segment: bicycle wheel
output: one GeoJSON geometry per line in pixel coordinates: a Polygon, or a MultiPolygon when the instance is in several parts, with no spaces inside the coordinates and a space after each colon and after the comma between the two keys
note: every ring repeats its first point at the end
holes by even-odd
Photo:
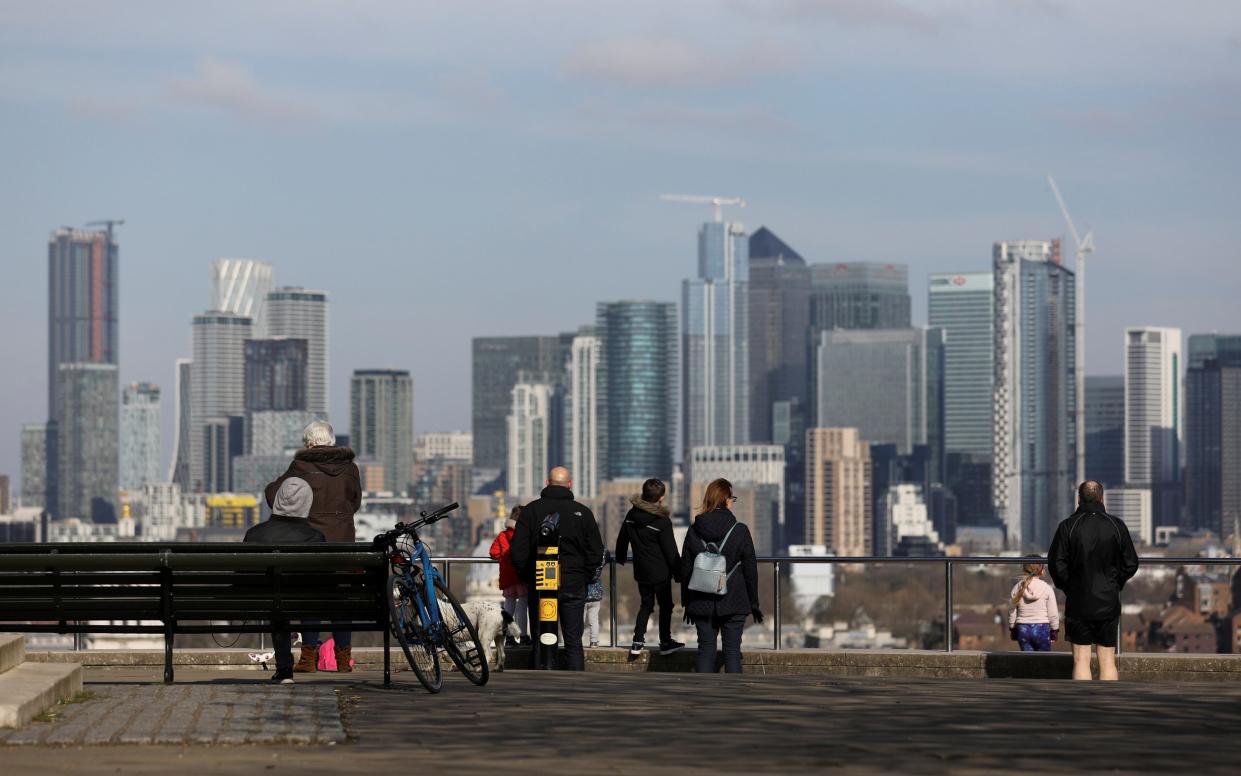
{"type": "Polygon", "coordinates": [[[434,581],[441,617],[445,626],[445,637],[443,645],[449,657],[464,676],[477,686],[485,685],[489,677],[489,668],[485,651],[473,623],[466,615],[460,604],[443,583],[438,576],[434,581]]]}
{"type": "Polygon", "coordinates": [[[410,589],[403,578],[394,575],[389,581],[389,593],[388,600],[391,618],[390,627],[420,683],[430,692],[437,693],[442,687],[442,673],[438,652],[431,634],[423,621],[418,607],[415,602],[426,595],[423,591],[410,589]]]}

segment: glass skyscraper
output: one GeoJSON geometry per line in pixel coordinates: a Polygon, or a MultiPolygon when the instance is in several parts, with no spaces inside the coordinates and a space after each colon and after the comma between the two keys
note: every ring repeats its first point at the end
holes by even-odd
{"type": "Polygon", "coordinates": [[[477,337],[472,340],[472,425],[475,467],[496,472],[503,470],[507,464],[507,418],[510,413],[513,387],[517,383],[519,373],[558,373],[564,369],[568,352],[561,336],[512,336],[508,337],[477,337]]]}
{"type": "Polygon", "coordinates": [[[121,397],[120,440],[120,489],[132,492],[140,490],[143,486],[161,481],[159,474],[161,431],[161,394],[159,386],[148,383],[133,383],[124,387],[121,397]]]}
{"type": "Polygon", "coordinates": [[[1120,486],[1125,482],[1124,463],[1125,383],[1122,375],[1087,376],[1085,381],[1086,397],[1085,409],[1086,463],[1086,476],[1102,483],[1105,487],[1120,486]]]}
{"type": "Polygon", "coordinates": [[[384,490],[399,494],[408,491],[413,475],[413,457],[414,425],[413,421],[414,393],[413,379],[407,370],[354,370],[351,382],[351,443],[360,464],[380,465],[383,470],[384,490]]]}
{"type": "Polygon", "coordinates": [[[698,236],[698,278],[682,281],[682,395],[684,460],[689,460],[688,451],[697,446],[739,444],[748,442],[750,432],[749,411],[749,243],[742,224],[726,222],[703,223],[698,236]]]}
{"type": "Polygon", "coordinates": [[[964,453],[990,460],[994,441],[991,404],[994,382],[994,352],[993,275],[989,272],[931,274],[929,281],[928,325],[944,330],[944,445],[946,453],[964,453]]]}
{"type": "Polygon", "coordinates": [[[807,397],[807,359],[806,334],[809,323],[810,272],[804,259],[767,228],[762,227],[751,236],[749,242],[749,329],[751,442],[770,442],[774,440],[774,403],[783,402],[782,411],[804,407],[807,397]]]}
{"type": "Polygon", "coordinates": [[[1188,342],[1188,368],[1185,378],[1185,448],[1186,506],[1184,523],[1188,529],[1207,529],[1222,538],[1241,528],[1241,335],[1211,335],[1190,335],[1188,342]]]}
{"type": "Polygon", "coordinates": [[[1073,511],[1076,473],[1075,274],[1062,265],[1059,240],[999,242],[993,248],[995,311],[995,383],[993,404],[995,435],[993,498],[997,517],[1005,524],[1009,548],[1046,551],[1056,525],[1073,511]]]}
{"type": "Polygon", "coordinates": [[[267,295],[273,288],[273,267],[268,262],[245,259],[226,259],[215,260],[211,265],[212,296],[210,309],[226,311],[252,318],[254,335],[262,338],[266,333],[266,320],[265,311],[267,295]]]}
{"type": "Polygon", "coordinates": [[[243,429],[229,422],[228,418],[243,418],[245,411],[245,341],[251,337],[251,318],[218,310],[195,315],[192,321],[193,347],[189,441],[189,466],[190,492],[211,492],[229,477],[224,475],[223,456],[241,445],[241,439],[220,441],[222,433],[243,433],[243,429]],[[212,424],[209,438],[205,429],[208,423],[212,424]]]}
{"type": "Polygon", "coordinates": [[[1127,485],[1151,488],[1155,526],[1179,526],[1181,501],[1180,485],[1181,465],[1180,456],[1181,434],[1181,373],[1182,367],[1181,334],[1179,328],[1129,327],[1124,334],[1125,394],[1125,480],[1127,485]]]}
{"type": "Polygon", "coordinates": [[[114,522],[117,516],[118,462],[118,373],[116,365],[97,363],[69,363],[59,365],[57,372],[57,468],[59,475],[57,495],[59,500],[57,515],[62,518],[72,517],[99,522],[114,522]]]}
{"type": "Polygon", "coordinates": [[[294,287],[282,287],[268,293],[264,313],[266,320],[266,336],[305,339],[307,343],[307,396],[305,409],[319,418],[327,419],[329,411],[329,373],[328,300],[326,292],[294,287]]]}
{"type": "Polygon", "coordinates": [[[600,480],[659,478],[670,484],[677,430],[676,415],[678,361],[676,307],[673,303],[646,301],[621,301],[598,304],[595,330],[600,342],[598,375],[600,480]]]}

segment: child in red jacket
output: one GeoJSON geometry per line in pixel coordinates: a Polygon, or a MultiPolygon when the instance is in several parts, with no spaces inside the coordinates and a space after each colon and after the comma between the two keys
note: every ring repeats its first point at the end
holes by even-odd
{"type": "Polygon", "coordinates": [[[515,619],[521,634],[521,644],[526,645],[530,643],[528,632],[528,589],[526,584],[521,580],[511,559],[511,541],[520,511],[520,507],[514,507],[505,523],[505,529],[496,537],[491,546],[489,554],[492,559],[498,561],[500,569],[499,584],[504,599],[503,610],[515,619]]]}

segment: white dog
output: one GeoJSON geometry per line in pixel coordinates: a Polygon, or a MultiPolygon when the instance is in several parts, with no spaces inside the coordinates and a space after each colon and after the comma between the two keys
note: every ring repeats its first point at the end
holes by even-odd
{"type": "Polygon", "coordinates": [[[475,599],[462,603],[462,609],[473,624],[485,651],[485,659],[491,664],[491,648],[494,643],[496,671],[504,671],[505,657],[504,649],[506,637],[510,637],[515,640],[520,637],[520,631],[516,625],[512,616],[503,610],[499,603],[475,599]]]}

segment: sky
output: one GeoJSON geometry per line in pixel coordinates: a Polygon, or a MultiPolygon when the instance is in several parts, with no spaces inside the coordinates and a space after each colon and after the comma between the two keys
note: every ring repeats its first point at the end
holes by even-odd
{"type": "Polygon", "coordinates": [[[1231,1],[1049,0],[687,0],[683,2],[477,2],[262,0],[87,2],[0,0],[0,473],[18,474],[20,423],[46,419],[46,235],[57,226],[121,217],[120,379],[165,386],[165,458],[169,457],[174,359],[190,353],[190,318],[209,304],[209,262],[224,256],[272,261],[278,284],[326,289],[331,295],[331,410],[341,431],[347,430],[348,376],[355,368],[406,367],[414,373],[416,430],[469,428],[471,337],[568,331],[593,320],[596,302],[632,298],[673,301],[695,268],[696,231],[708,208],[659,201],[660,193],[742,196],[748,205],[727,214],[752,230],[765,224],[811,262],[880,261],[909,264],[915,322],[925,322],[927,273],[987,269],[994,240],[1059,238],[1068,232],[1044,177],[1053,173],[1081,230],[1093,229],[1097,248],[1089,266],[1087,357],[1091,374],[1120,373],[1125,325],[1179,326],[1187,333],[1241,330],[1241,6],[1231,1]]]}

